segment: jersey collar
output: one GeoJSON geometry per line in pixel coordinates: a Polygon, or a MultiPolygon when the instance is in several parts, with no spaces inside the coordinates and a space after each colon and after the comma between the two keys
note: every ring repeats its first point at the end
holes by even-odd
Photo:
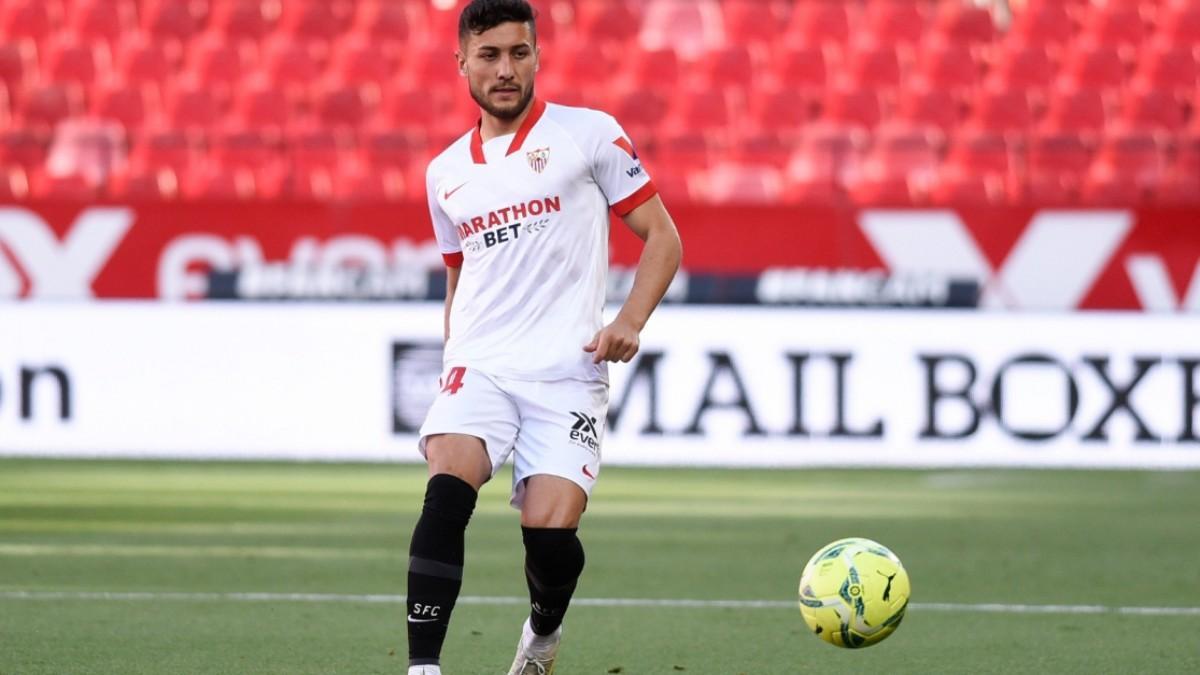
{"type": "MultiPolygon", "coordinates": [[[[506,156],[511,155],[519,150],[535,124],[539,121],[545,110],[547,104],[536,96],[531,102],[530,111],[516,132],[506,152],[506,156]]],[[[487,164],[483,149],[483,143],[481,135],[481,119],[475,126],[471,136],[470,149],[473,161],[477,164],[487,164]]]]}

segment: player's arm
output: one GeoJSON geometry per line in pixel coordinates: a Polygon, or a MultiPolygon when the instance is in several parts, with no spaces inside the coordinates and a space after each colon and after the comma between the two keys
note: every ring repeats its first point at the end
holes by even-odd
{"type": "Polygon", "coordinates": [[[659,196],[655,195],[624,216],[624,223],[645,242],[635,274],[634,282],[628,297],[614,320],[602,329],[584,349],[593,354],[593,362],[610,361],[629,362],[639,349],[639,335],[653,311],[661,301],[678,269],[681,260],[682,246],[677,229],[659,196]]]}
{"type": "Polygon", "coordinates": [[[448,266],[446,269],[446,294],[444,308],[444,341],[448,341],[450,333],[450,321],[451,307],[461,271],[461,268],[448,266]]]}

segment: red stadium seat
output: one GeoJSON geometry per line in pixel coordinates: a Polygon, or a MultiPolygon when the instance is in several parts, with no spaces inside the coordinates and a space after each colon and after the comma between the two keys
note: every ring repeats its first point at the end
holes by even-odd
{"type": "Polygon", "coordinates": [[[322,70],[308,45],[285,36],[266,41],[261,51],[264,64],[263,73],[271,84],[282,88],[291,99],[299,99],[304,97],[309,86],[315,82],[322,70]]]}
{"type": "Polygon", "coordinates": [[[668,112],[670,105],[669,94],[655,89],[624,89],[617,92],[610,98],[607,109],[631,135],[634,141],[650,136],[668,112]]]}
{"type": "Polygon", "coordinates": [[[233,109],[234,119],[250,128],[265,130],[272,129],[279,132],[292,121],[292,109],[287,95],[272,83],[267,81],[255,81],[249,83],[237,92],[233,109]]]}
{"type": "Polygon", "coordinates": [[[222,35],[215,33],[209,33],[198,38],[190,44],[186,58],[186,71],[204,85],[212,89],[214,94],[223,99],[230,97],[232,89],[251,69],[255,61],[255,49],[248,45],[232,43],[222,35]]]}
{"type": "Polygon", "coordinates": [[[118,82],[111,82],[97,88],[94,92],[91,111],[95,117],[117,120],[128,130],[138,130],[147,122],[156,118],[158,107],[156,89],[152,87],[118,82]]]}
{"type": "Polygon", "coordinates": [[[966,123],[982,129],[987,129],[1004,132],[1025,132],[1033,125],[1033,114],[1028,95],[1019,90],[1003,88],[987,88],[977,94],[974,107],[966,123]]]}
{"type": "Polygon", "coordinates": [[[0,165],[0,200],[9,201],[20,201],[28,198],[30,190],[28,174],[25,169],[19,166],[10,166],[0,165]]]}
{"type": "Polygon", "coordinates": [[[1163,176],[1166,165],[1163,149],[1152,133],[1137,131],[1111,133],[1105,137],[1088,173],[1083,192],[1084,199],[1087,203],[1132,205],[1146,202],[1163,176]]]}
{"type": "Polygon", "coordinates": [[[578,44],[619,43],[627,42],[635,37],[640,23],[636,15],[624,0],[579,0],[576,5],[576,39],[578,44]]]}
{"type": "MultiPolygon", "coordinates": [[[[461,81],[453,55],[445,50],[427,49],[421,49],[405,55],[400,61],[401,76],[405,79],[408,88],[423,88],[429,86],[445,87],[461,81]]],[[[549,65],[547,72],[554,69],[554,65],[549,65]]]]}
{"type": "Polygon", "coordinates": [[[861,131],[840,126],[818,123],[807,128],[801,147],[792,155],[785,174],[786,188],[785,201],[797,203],[826,203],[837,202],[845,200],[844,181],[848,168],[856,165],[865,134],[861,131]]]}
{"type": "Polygon", "coordinates": [[[1142,42],[1147,32],[1142,17],[1141,8],[1136,5],[1111,5],[1094,5],[1084,22],[1083,37],[1112,48],[1120,46],[1136,46],[1142,42]]]}
{"type": "Polygon", "coordinates": [[[9,41],[0,42],[0,81],[11,91],[18,91],[35,78],[38,70],[37,61],[37,48],[32,39],[17,39],[9,41]]]}
{"type": "Polygon", "coordinates": [[[1066,132],[1036,134],[1029,141],[1029,168],[1030,198],[1037,203],[1076,203],[1079,198],[1080,186],[1092,159],[1092,154],[1088,146],[1078,134],[1066,132]]]}
{"type": "Polygon", "coordinates": [[[1125,68],[1116,51],[1110,47],[1083,42],[1078,42],[1067,57],[1064,69],[1065,80],[1068,85],[1077,87],[1117,89],[1123,86],[1125,78],[1125,68]]]}
{"type": "Polygon", "coordinates": [[[875,44],[865,44],[859,43],[852,48],[846,56],[848,77],[847,84],[861,88],[893,89],[899,86],[902,76],[900,59],[895,46],[887,43],[875,44]]]}
{"type": "Polygon", "coordinates": [[[10,96],[7,86],[2,82],[0,82],[0,129],[7,128],[11,120],[12,114],[10,96]]]}
{"type": "Polygon", "coordinates": [[[754,85],[756,73],[749,49],[743,45],[735,45],[708,52],[701,65],[703,86],[730,89],[744,89],[754,85]]]}
{"type": "Polygon", "coordinates": [[[1185,124],[1185,107],[1182,101],[1172,93],[1154,89],[1141,88],[1130,90],[1125,96],[1120,119],[1132,128],[1149,129],[1170,132],[1181,131],[1185,124]]]}
{"type": "Polygon", "coordinates": [[[222,108],[218,98],[207,85],[194,81],[182,80],[176,83],[168,93],[166,98],[165,113],[167,123],[171,128],[195,131],[206,131],[214,127],[222,117],[222,108]]]}
{"type": "Polygon", "coordinates": [[[44,73],[53,81],[77,83],[85,87],[96,81],[98,73],[111,73],[109,50],[102,44],[86,43],[64,34],[58,39],[49,42],[45,51],[44,73]]]}
{"type": "Polygon", "coordinates": [[[748,120],[756,130],[767,131],[786,137],[798,137],[806,123],[810,122],[815,112],[815,101],[800,89],[784,86],[770,89],[761,88],[751,92],[748,109],[748,120]]]}
{"type": "Polygon", "coordinates": [[[52,137],[50,130],[33,128],[28,126],[19,126],[0,131],[0,165],[7,166],[19,166],[28,170],[41,167],[45,162],[52,137]]]}
{"type": "Polygon", "coordinates": [[[735,142],[724,155],[726,160],[748,165],[769,166],[779,169],[784,169],[792,153],[799,145],[799,132],[801,127],[797,126],[785,132],[768,130],[745,131],[738,134],[735,142]]]}
{"type": "Polygon", "coordinates": [[[701,193],[701,200],[714,203],[757,204],[770,204],[778,202],[783,190],[783,181],[780,171],[774,167],[746,165],[728,162],[718,164],[705,173],[701,193]]]}
{"type": "Polygon", "coordinates": [[[1200,4],[1193,2],[1177,2],[1168,6],[1160,13],[1159,22],[1159,33],[1174,44],[1195,46],[1200,45],[1200,4]]]}
{"type": "Polygon", "coordinates": [[[386,53],[399,48],[409,37],[409,16],[408,5],[388,0],[360,0],[354,20],[353,33],[366,36],[370,42],[386,53]]]}
{"type": "Polygon", "coordinates": [[[674,131],[660,132],[657,142],[655,155],[658,160],[671,164],[697,170],[707,169],[719,152],[709,134],[693,129],[685,128],[674,131]]]}
{"type": "Polygon", "coordinates": [[[375,121],[378,126],[420,133],[426,133],[447,117],[448,105],[443,99],[418,90],[404,90],[393,86],[385,91],[383,99],[375,121]]]}
{"type": "Polygon", "coordinates": [[[1155,43],[1150,49],[1142,53],[1134,80],[1136,85],[1169,91],[1182,95],[1196,91],[1200,84],[1200,58],[1195,47],[1168,43],[1155,43]]]}
{"type": "MultiPolygon", "coordinates": [[[[539,77],[539,87],[545,85],[547,89],[586,88],[590,85],[606,82],[614,76],[617,64],[604,53],[587,46],[570,46],[564,44],[559,47],[556,54],[552,58],[546,59],[539,77]]],[[[444,78],[450,64],[442,63],[435,77],[444,78]]]]}
{"type": "Polygon", "coordinates": [[[722,92],[683,90],[678,91],[668,122],[674,129],[695,130],[704,130],[715,133],[723,132],[727,129],[732,118],[729,102],[722,92]]]}
{"type": "Polygon", "coordinates": [[[62,23],[63,13],[61,4],[55,0],[8,0],[0,5],[0,32],[7,41],[23,38],[30,38],[36,41],[40,41],[53,34],[62,23]]]}
{"type": "Polygon", "coordinates": [[[876,132],[874,143],[858,168],[847,178],[847,192],[856,203],[878,205],[903,205],[919,203],[925,199],[938,164],[936,140],[928,130],[905,126],[883,126],[876,132]]]}
{"type": "Polygon", "coordinates": [[[995,27],[991,17],[986,9],[958,2],[946,2],[939,5],[938,12],[934,22],[936,32],[948,39],[955,41],[974,44],[985,44],[993,41],[995,34],[995,27]]]}
{"type": "Polygon", "coordinates": [[[1043,93],[1052,86],[1056,78],[1056,67],[1045,47],[1037,43],[1009,43],[1000,50],[993,68],[987,79],[992,86],[1005,87],[1030,92],[1043,93]]]}
{"type": "Polygon", "coordinates": [[[721,48],[726,42],[719,13],[714,2],[705,6],[700,3],[671,0],[640,0],[633,5],[640,10],[640,19],[633,29],[637,36],[640,48],[654,48],[673,47],[684,60],[697,61],[706,57],[707,53],[721,48]]]}
{"type": "Polygon", "coordinates": [[[84,95],[78,84],[61,84],[51,83],[29,87],[21,98],[17,110],[19,122],[29,126],[52,129],[61,121],[72,116],[82,114],[84,107],[84,95]]]}
{"type": "Polygon", "coordinates": [[[387,169],[404,170],[426,151],[426,146],[419,137],[411,133],[392,130],[373,130],[363,134],[359,149],[359,156],[365,165],[380,171],[387,169]]]}
{"type": "Polygon", "coordinates": [[[278,193],[286,176],[286,168],[285,159],[275,134],[262,131],[257,128],[235,128],[218,131],[213,137],[211,142],[213,150],[211,156],[214,163],[231,171],[244,170],[253,172],[256,195],[268,197],[278,193]]]}
{"type": "Polygon", "coordinates": [[[803,2],[794,7],[791,19],[787,28],[785,40],[802,45],[820,46],[825,43],[846,44],[850,31],[850,12],[849,3],[835,2],[803,2]]]}
{"type": "Polygon", "coordinates": [[[932,87],[961,91],[973,89],[978,86],[981,75],[981,69],[973,49],[963,43],[935,41],[923,46],[919,58],[919,75],[932,87]]]}
{"type": "Polygon", "coordinates": [[[171,78],[176,77],[181,56],[179,48],[170,47],[173,43],[157,39],[144,33],[136,32],[123,36],[118,44],[114,45],[115,51],[116,72],[125,82],[141,84],[151,84],[161,90],[171,78]]]}
{"type": "Polygon", "coordinates": [[[137,7],[131,0],[75,0],[67,14],[71,28],[84,42],[102,42],[112,46],[121,41],[125,35],[136,29],[137,7]]]}
{"type": "Polygon", "coordinates": [[[49,199],[76,202],[83,202],[95,200],[98,192],[95,186],[80,174],[56,175],[43,170],[34,173],[30,182],[30,192],[33,197],[39,199],[49,199]]]}
{"type": "Polygon", "coordinates": [[[1070,41],[1075,35],[1075,26],[1066,3],[1054,1],[1036,2],[1015,14],[1012,30],[1012,34],[1018,36],[1022,42],[1033,45],[1062,45],[1070,41]]]}
{"type": "Polygon", "coordinates": [[[209,162],[201,165],[184,176],[181,191],[185,198],[193,200],[232,201],[247,201],[254,200],[260,196],[254,171],[246,168],[234,168],[223,166],[219,162],[209,162]]]}
{"type": "Polygon", "coordinates": [[[201,30],[205,17],[197,11],[197,7],[206,7],[206,5],[186,0],[142,0],[141,23],[143,30],[154,37],[173,42],[181,42],[189,40],[201,30]]]}
{"type": "Polygon", "coordinates": [[[304,43],[329,43],[347,28],[354,8],[352,4],[346,0],[291,0],[282,4],[282,13],[279,23],[280,31],[290,39],[304,43]]]}
{"type": "Polygon", "coordinates": [[[410,196],[406,190],[404,173],[397,170],[387,170],[379,171],[369,167],[352,165],[342,167],[332,178],[332,199],[377,202],[390,202],[403,201],[407,197],[412,200],[425,199],[425,194],[415,189],[410,196]]]}
{"type": "Polygon", "coordinates": [[[351,158],[353,137],[345,133],[335,131],[322,125],[289,134],[286,140],[288,156],[293,166],[334,168],[339,164],[351,158]]]}
{"type": "Polygon", "coordinates": [[[336,129],[353,130],[363,125],[373,112],[373,108],[378,104],[377,94],[358,86],[350,85],[327,86],[318,91],[315,100],[315,107],[318,121],[327,128],[336,129]]]}
{"type": "Polygon", "coordinates": [[[1069,131],[1098,133],[1106,127],[1108,119],[1107,105],[1102,91],[1095,89],[1068,89],[1058,89],[1052,93],[1044,120],[1044,125],[1048,131],[1069,131]]]}
{"type": "Polygon", "coordinates": [[[947,88],[926,85],[902,89],[898,103],[896,119],[913,124],[934,126],[944,132],[954,128],[960,123],[962,116],[962,104],[947,88]]]}
{"type": "Polygon", "coordinates": [[[893,44],[913,44],[921,41],[925,31],[927,20],[919,3],[913,2],[898,2],[894,0],[874,0],[866,4],[865,11],[865,21],[868,32],[875,42],[893,44]]]}
{"type": "Polygon", "coordinates": [[[823,116],[825,120],[839,124],[869,128],[876,126],[882,118],[882,107],[878,92],[870,88],[835,88],[827,91],[823,104],[823,116]]]}
{"type": "Polygon", "coordinates": [[[759,44],[769,45],[775,42],[779,36],[780,26],[783,22],[786,11],[790,9],[790,3],[769,2],[762,0],[725,0],[720,3],[724,18],[724,26],[728,40],[734,44],[752,45],[759,44]]]}
{"type": "Polygon", "coordinates": [[[1013,148],[999,132],[982,130],[967,130],[957,133],[952,139],[946,158],[946,164],[982,174],[1007,175],[1013,168],[1013,148]]]}
{"type": "Polygon", "coordinates": [[[166,166],[152,167],[129,166],[114,172],[109,185],[109,193],[116,198],[137,201],[168,201],[176,199],[180,196],[180,178],[176,171],[166,166]]]}
{"type": "Polygon", "coordinates": [[[181,129],[159,129],[147,131],[139,135],[131,151],[129,165],[141,171],[152,171],[163,167],[170,168],[178,177],[184,174],[200,159],[200,148],[190,135],[181,129]]]}
{"type": "Polygon", "coordinates": [[[1162,204],[1196,206],[1200,205],[1200,190],[1196,190],[1200,182],[1200,133],[1182,135],[1178,140],[1178,147],[1176,157],[1158,185],[1155,195],[1155,201],[1162,204]]]}
{"type": "Polygon", "coordinates": [[[817,93],[826,86],[828,72],[825,53],[821,47],[809,47],[789,46],[773,56],[770,60],[774,75],[779,85],[817,93]]]}
{"type": "Polygon", "coordinates": [[[211,28],[234,41],[246,40],[259,41],[274,29],[278,18],[275,10],[280,6],[267,0],[213,0],[210,21],[211,28]]]}
{"type": "Polygon", "coordinates": [[[354,34],[345,37],[334,47],[329,71],[337,81],[347,84],[358,85],[371,84],[381,88],[397,71],[383,50],[364,35],[354,34]]]}
{"type": "Polygon", "coordinates": [[[625,59],[629,64],[620,78],[624,88],[645,90],[654,89],[660,90],[673,88],[679,84],[680,72],[676,51],[669,48],[657,49],[635,50],[625,59]]]}

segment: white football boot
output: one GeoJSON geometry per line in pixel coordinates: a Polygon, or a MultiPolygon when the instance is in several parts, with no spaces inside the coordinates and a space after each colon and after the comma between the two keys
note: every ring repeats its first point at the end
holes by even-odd
{"type": "Polygon", "coordinates": [[[407,675],[442,675],[439,665],[417,665],[415,666],[410,666],[407,675]]]}
{"type": "Polygon", "coordinates": [[[518,644],[515,659],[507,675],[553,675],[558,648],[561,640],[562,630],[561,626],[548,636],[538,636],[531,629],[529,619],[525,619],[522,629],[522,634],[518,644]]]}

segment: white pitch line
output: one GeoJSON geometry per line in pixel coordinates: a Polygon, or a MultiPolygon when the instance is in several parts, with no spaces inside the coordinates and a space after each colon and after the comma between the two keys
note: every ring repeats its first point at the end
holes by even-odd
{"type": "MultiPolygon", "coordinates": [[[[404,604],[405,596],[390,594],[331,594],[244,592],[238,593],[134,592],[28,591],[0,591],[0,600],[84,600],[107,601],[203,601],[264,602],[352,603],[363,604],[404,604]]],[[[960,613],[1059,614],[1116,614],[1146,616],[1200,616],[1200,607],[1136,607],[1093,605],[1046,605],[983,603],[978,604],[956,603],[909,603],[912,610],[960,613]]],[[[575,598],[571,604],[579,606],[657,608],[793,609],[798,603],[789,601],[759,600],[648,599],[636,598],[575,598]]],[[[456,602],[466,605],[523,605],[529,602],[527,598],[512,596],[462,596],[456,602]]]]}

